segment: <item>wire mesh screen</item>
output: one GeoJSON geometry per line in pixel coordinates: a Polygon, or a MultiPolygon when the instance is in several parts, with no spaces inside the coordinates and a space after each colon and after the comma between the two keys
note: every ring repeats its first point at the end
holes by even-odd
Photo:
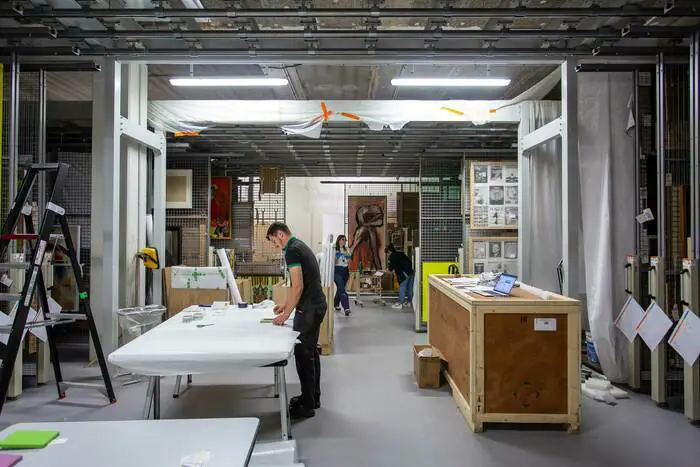
{"type": "Polygon", "coordinates": [[[261,193],[259,177],[233,177],[234,182],[232,201],[232,240],[212,240],[212,246],[219,248],[232,248],[235,252],[235,261],[234,268],[237,276],[281,276],[283,269],[282,253],[267,240],[266,235],[269,225],[275,221],[284,222],[286,218],[285,207],[285,179],[280,179],[280,193],[261,193]]]}
{"type": "Polygon", "coordinates": [[[180,264],[188,266],[206,266],[208,259],[208,244],[209,229],[208,225],[209,209],[209,160],[205,158],[198,159],[194,158],[183,158],[170,156],[167,160],[167,169],[192,170],[192,204],[190,209],[166,209],[166,227],[169,238],[179,252],[180,264]]]}
{"type": "Polygon", "coordinates": [[[461,165],[461,159],[436,159],[431,158],[421,160],[420,195],[420,214],[421,261],[454,261],[458,256],[460,247],[463,241],[463,223],[461,194],[462,188],[460,179],[461,165]]]}
{"type": "MultiPolygon", "coordinates": [[[[690,115],[689,66],[680,64],[665,65],[665,104],[664,178],[666,205],[661,207],[666,211],[666,225],[661,227],[665,229],[666,247],[665,261],[666,269],[666,311],[674,322],[678,321],[681,308],[681,278],[683,258],[688,256],[688,239],[690,235],[690,189],[691,171],[690,148],[690,115]]],[[[667,371],[666,386],[669,408],[682,408],[683,394],[683,360],[673,348],[666,343],[667,361],[667,371]]]]}

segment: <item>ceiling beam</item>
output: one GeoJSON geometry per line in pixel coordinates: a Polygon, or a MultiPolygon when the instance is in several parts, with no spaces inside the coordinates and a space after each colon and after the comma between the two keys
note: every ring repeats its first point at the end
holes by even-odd
{"type": "Polygon", "coordinates": [[[596,6],[572,8],[535,8],[527,7],[505,8],[324,8],[207,8],[199,9],[177,8],[89,8],[53,9],[49,7],[24,9],[20,7],[12,8],[8,5],[0,9],[0,16],[21,19],[92,18],[131,18],[135,19],[170,18],[220,18],[224,19],[247,18],[301,18],[305,17],[344,18],[433,18],[437,17],[452,18],[497,18],[506,19],[532,17],[539,18],[621,17],[677,17],[700,16],[700,7],[673,8],[666,12],[664,8],[648,8],[635,5],[628,5],[620,7],[604,7],[596,6]]]}

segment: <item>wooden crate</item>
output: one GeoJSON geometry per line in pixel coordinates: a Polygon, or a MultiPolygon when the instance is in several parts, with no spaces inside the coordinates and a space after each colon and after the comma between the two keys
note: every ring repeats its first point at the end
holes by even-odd
{"type": "MultiPolygon", "coordinates": [[[[334,337],[334,318],[333,299],[335,291],[335,286],[323,288],[327,303],[327,311],[321,326],[318,344],[321,355],[327,356],[332,354],[334,337]]],[[[284,281],[281,281],[272,288],[272,300],[277,304],[281,304],[285,301],[290,288],[286,286],[284,281]]]]}
{"type": "Polygon", "coordinates": [[[578,431],[580,424],[580,398],[581,330],[580,303],[575,300],[523,285],[514,289],[510,297],[483,297],[452,286],[444,278],[455,276],[434,275],[429,277],[429,302],[428,343],[436,348],[446,361],[445,376],[452,389],[453,397],[473,431],[482,432],[486,423],[542,423],[566,425],[570,431],[578,431]]]}

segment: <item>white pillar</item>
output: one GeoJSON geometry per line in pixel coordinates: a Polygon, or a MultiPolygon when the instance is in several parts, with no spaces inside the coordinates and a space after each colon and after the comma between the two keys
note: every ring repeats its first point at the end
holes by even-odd
{"type": "Polygon", "coordinates": [[[161,151],[155,151],[154,159],[153,178],[153,245],[158,251],[161,269],[153,271],[153,304],[163,304],[164,302],[162,287],[163,281],[162,271],[165,264],[165,252],[166,244],[165,240],[166,222],[166,161],[165,138],[164,134],[162,134],[163,142],[161,151]]]}
{"type": "Polygon", "coordinates": [[[531,237],[532,231],[531,190],[530,155],[525,149],[523,143],[524,136],[536,130],[530,126],[531,102],[524,102],[520,104],[521,112],[521,122],[518,128],[518,175],[519,187],[518,194],[519,198],[518,205],[518,276],[522,282],[531,284],[533,279],[531,276],[530,259],[530,250],[532,246],[531,237]]]}
{"type": "Polygon", "coordinates": [[[579,241],[579,229],[581,218],[578,142],[578,96],[577,75],[575,69],[576,61],[568,58],[561,68],[562,76],[561,84],[562,88],[562,242],[563,264],[563,295],[573,297],[581,292],[578,288],[582,282],[580,276],[580,268],[581,262],[579,241]]]}
{"type": "Polygon", "coordinates": [[[118,306],[120,277],[118,269],[119,261],[119,218],[120,192],[119,173],[121,168],[120,133],[121,71],[121,64],[113,59],[107,57],[101,72],[94,74],[93,101],[93,130],[92,143],[93,161],[92,165],[91,250],[90,301],[96,324],[105,354],[109,354],[113,347],[114,324],[113,315],[118,306]]]}
{"type": "MultiPolygon", "coordinates": [[[[136,259],[136,255],[146,244],[146,233],[145,220],[147,209],[146,205],[147,179],[147,150],[145,146],[125,137],[122,141],[121,157],[123,203],[120,210],[120,239],[121,245],[120,276],[123,280],[120,285],[120,307],[145,305],[145,271],[142,261],[136,259]]],[[[147,65],[130,63],[122,66],[122,115],[135,124],[143,127],[147,126],[147,65]]]]}

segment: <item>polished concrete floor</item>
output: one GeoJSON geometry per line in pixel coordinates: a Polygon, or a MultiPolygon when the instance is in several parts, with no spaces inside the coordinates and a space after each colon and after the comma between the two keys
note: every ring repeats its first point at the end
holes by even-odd
{"type": "MultiPolygon", "coordinates": [[[[425,334],[415,334],[412,329],[413,315],[386,307],[367,306],[356,310],[352,317],[337,316],[335,355],[323,357],[322,406],[316,417],[294,424],[293,433],[299,444],[300,458],[309,467],[353,466],[452,467],[587,467],[595,466],[647,467],[688,467],[700,465],[700,428],[690,425],[681,414],[658,409],[645,396],[636,396],[613,407],[584,399],[582,433],[570,435],[563,431],[506,428],[492,429],[477,435],[471,433],[447,390],[418,390],[413,381],[411,343],[425,341],[425,334]]],[[[193,386],[178,400],[169,395],[174,382],[170,377],[163,380],[163,418],[256,416],[262,419],[261,440],[279,439],[279,417],[277,400],[270,398],[271,370],[255,370],[249,372],[196,378],[193,386]]],[[[136,419],[141,416],[145,383],[119,387],[119,403],[106,406],[100,394],[74,388],[65,401],[56,402],[54,386],[27,389],[21,399],[6,404],[0,420],[2,427],[22,421],[48,421],[136,419]]],[[[64,368],[69,378],[92,378],[97,370],[67,363],[64,368]]],[[[295,373],[291,366],[287,372],[291,396],[299,390],[295,373]]]]}

